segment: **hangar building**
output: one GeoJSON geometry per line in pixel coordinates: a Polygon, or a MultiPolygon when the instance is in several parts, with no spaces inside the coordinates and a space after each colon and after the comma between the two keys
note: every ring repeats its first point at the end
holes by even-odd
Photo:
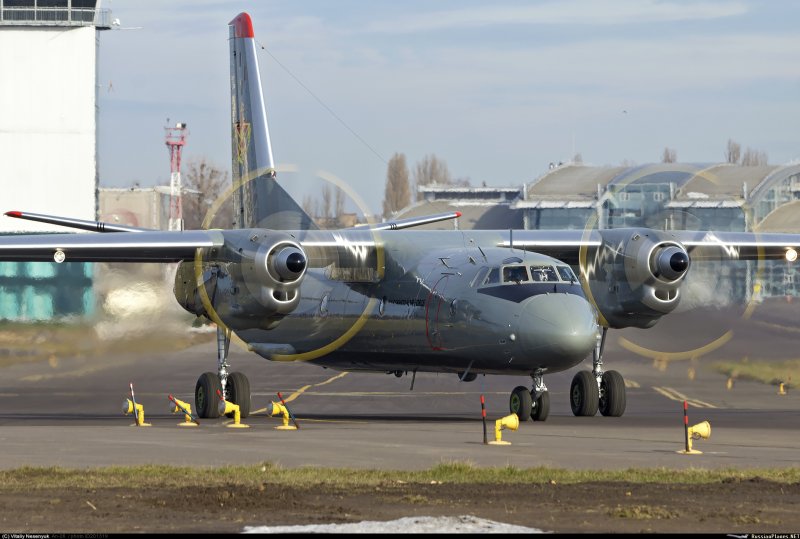
{"type": "MultiPolygon", "coordinates": [[[[572,163],[555,167],[525,186],[507,188],[430,186],[419,189],[422,200],[398,213],[398,218],[409,217],[448,211],[461,211],[463,215],[456,224],[447,221],[425,226],[430,229],[447,229],[455,226],[465,229],[566,229],[644,227],[666,230],[703,230],[781,232],[800,232],[800,164],[773,166],[743,166],[732,164],[710,164],[660,163],[636,166],[598,167],[572,163]]],[[[749,297],[752,289],[763,295],[796,295],[800,290],[796,288],[797,270],[783,262],[769,262],[764,266],[753,282],[755,267],[742,263],[720,265],[706,271],[715,273],[716,287],[738,300],[749,297]]]]}
{"type": "MultiPolygon", "coordinates": [[[[98,31],[111,28],[110,12],[100,8],[100,0],[0,0],[0,72],[5,75],[0,90],[0,174],[4,187],[4,200],[13,202],[15,207],[2,210],[21,210],[93,220],[97,218],[98,201],[97,140],[97,73],[98,31]]],[[[90,314],[94,306],[91,264],[11,263],[0,263],[0,319],[39,320],[61,316],[90,314]]],[[[65,232],[64,228],[3,217],[0,221],[0,234],[65,232]]]]}

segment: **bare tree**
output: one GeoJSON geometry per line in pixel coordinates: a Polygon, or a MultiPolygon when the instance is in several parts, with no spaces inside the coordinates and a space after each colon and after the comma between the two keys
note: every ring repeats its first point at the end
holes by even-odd
{"type": "Polygon", "coordinates": [[[395,153],[390,160],[387,167],[387,176],[383,206],[383,213],[384,217],[389,217],[409,204],[411,199],[409,180],[409,173],[407,168],[405,155],[401,153],[395,153]]]}
{"type": "Polygon", "coordinates": [[[583,164],[583,160],[582,155],[580,152],[574,155],[572,161],[574,164],[581,165],[583,164]]]}
{"type": "Polygon", "coordinates": [[[675,163],[677,160],[677,152],[674,148],[665,147],[662,156],[662,163],[675,163]]]}
{"type": "MultiPolygon", "coordinates": [[[[427,155],[416,164],[414,174],[415,188],[418,192],[420,186],[424,186],[433,184],[444,185],[448,185],[452,184],[452,180],[446,164],[443,160],[439,160],[434,154],[427,155]]],[[[419,191],[417,194],[419,200],[419,191]]]]}
{"type": "Polygon", "coordinates": [[[344,192],[337,186],[335,189],[335,195],[334,197],[335,201],[334,205],[335,209],[334,212],[334,216],[341,226],[341,218],[344,213],[344,207],[345,201],[344,192]]]}
{"type": "Polygon", "coordinates": [[[302,204],[302,208],[308,216],[316,220],[319,216],[319,201],[314,197],[310,193],[303,196],[302,204]]]}
{"type": "Polygon", "coordinates": [[[741,166],[763,166],[768,164],[768,157],[766,152],[752,149],[748,147],[742,156],[741,166]]]}
{"type": "Polygon", "coordinates": [[[736,142],[729,138],[725,154],[726,159],[726,163],[733,164],[737,164],[739,161],[741,153],[741,148],[740,144],[736,142]]]}
{"type": "Polygon", "coordinates": [[[182,195],[183,215],[186,229],[200,229],[210,209],[216,206],[216,202],[221,202],[209,224],[209,228],[230,228],[233,223],[233,205],[231,195],[223,200],[219,198],[226,193],[229,186],[228,172],[220,169],[208,161],[204,156],[198,159],[191,159],[186,164],[182,180],[183,186],[189,192],[182,195]]]}
{"type": "Polygon", "coordinates": [[[321,218],[328,221],[331,217],[332,192],[330,186],[326,184],[323,186],[322,191],[321,218]]]}

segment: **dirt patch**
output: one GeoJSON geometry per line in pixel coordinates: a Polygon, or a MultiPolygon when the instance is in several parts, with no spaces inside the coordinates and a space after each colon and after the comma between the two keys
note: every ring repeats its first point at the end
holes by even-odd
{"type": "Polygon", "coordinates": [[[288,525],[357,522],[365,520],[392,520],[406,516],[455,516],[468,514],[500,522],[559,532],[790,532],[800,530],[800,484],[787,484],[755,479],[701,485],[618,483],[543,484],[427,484],[392,482],[370,487],[344,488],[321,484],[310,487],[280,486],[266,482],[258,486],[184,487],[131,490],[122,488],[86,489],[40,489],[28,491],[5,488],[0,491],[1,528],[7,532],[239,532],[247,525],[288,525]]]}

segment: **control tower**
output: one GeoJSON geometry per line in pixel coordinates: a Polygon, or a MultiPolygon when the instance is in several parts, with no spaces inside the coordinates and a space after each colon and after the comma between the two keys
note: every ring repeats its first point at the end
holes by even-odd
{"type": "MultiPolygon", "coordinates": [[[[98,126],[97,83],[98,31],[111,29],[111,12],[100,8],[101,0],[0,0],[0,119],[0,179],[5,207],[0,211],[17,210],[95,220],[98,210],[97,130],[98,126]]],[[[91,289],[91,265],[76,263],[58,265],[47,263],[0,263],[0,319],[38,320],[67,315],[83,315],[92,312],[94,299],[91,289]]],[[[21,233],[66,232],[64,228],[0,216],[0,234],[21,233]]]]}

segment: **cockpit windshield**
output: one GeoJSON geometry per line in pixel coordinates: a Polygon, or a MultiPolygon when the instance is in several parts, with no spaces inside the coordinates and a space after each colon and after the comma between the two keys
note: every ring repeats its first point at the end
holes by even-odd
{"type": "Polygon", "coordinates": [[[577,279],[571,268],[568,266],[558,266],[557,269],[560,276],[562,280],[572,282],[577,282],[577,279]]]}
{"type": "Polygon", "coordinates": [[[484,280],[482,285],[496,284],[500,282],[499,273],[499,268],[493,268],[488,274],[484,280]]]}
{"type": "Polygon", "coordinates": [[[532,282],[557,282],[578,283],[577,279],[570,266],[535,265],[527,266],[519,264],[505,265],[500,268],[484,268],[477,273],[474,281],[475,285],[482,287],[484,286],[500,284],[502,278],[502,284],[518,284],[532,282]]]}
{"type": "Polygon", "coordinates": [[[532,277],[534,282],[553,281],[559,281],[558,276],[555,271],[553,267],[548,265],[537,265],[530,267],[532,277]]]}
{"type": "Polygon", "coordinates": [[[529,281],[528,273],[525,266],[507,266],[503,268],[503,281],[506,283],[512,282],[515,283],[525,282],[529,281]]]}

